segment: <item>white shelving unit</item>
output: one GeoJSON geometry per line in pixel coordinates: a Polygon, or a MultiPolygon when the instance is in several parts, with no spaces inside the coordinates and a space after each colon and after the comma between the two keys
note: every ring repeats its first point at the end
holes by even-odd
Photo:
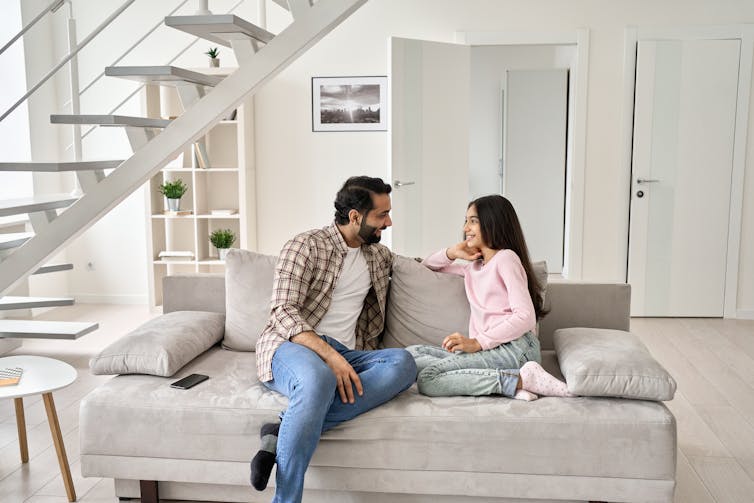
{"type": "MultiPolygon", "coordinates": [[[[167,275],[201,272],[224,272],[224,261],[219,260],[215,249],[209,241],[209,236],[214,230],[230,228],[238,237],[233,247],[255,250],[256,246],[255,178],[253,148],[253,98],[238,107],[235,120],[222,120],[203,137],[209,163],[207,168],[198,167],[193,146],[188,147],[148,182],[148,237],[150,302],[152,306],[162,305],[162,279],[167,275]],[[190,187],[181,199],[181,210],[192,210],[190,215],[173,216],[165,214],[166,200],[158,191],[160,183],[181,179],[190,187]],[[166,260],[159,257],[161,251],[192,251],[194,256],[192,260],[166,260]],[[230,215],[212,215],[211,210],[235,209],[238,213],[230,215]]],[[[146,105],[149,116],[173,116],[180,112],[174,88],[146,86],[146,105]]],[[[219,75],[228,74],[228,69],[206,69],[200,71],[219,75]]]]}

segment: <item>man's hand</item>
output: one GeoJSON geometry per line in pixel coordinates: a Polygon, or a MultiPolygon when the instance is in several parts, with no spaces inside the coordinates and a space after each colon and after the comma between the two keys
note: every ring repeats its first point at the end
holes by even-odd
{"type": "Polygon", "coordinates": [[[333,351],[331,355],[324,361],[332,370],[335,375],[337,382],[337,388],[343,403],[355,403],[353,391],[354,386],[359,396],[363,396],[363,391],[362,384],[358,375],[353,368],[340,353],[333,351]]]}
{"type": "Polygon", "coordinates": [[[358,375],[353,368],[344,357],[323,340],[314,332],[310,331],[306,331],[291,337],[290,341],[302,345],[315,352],[330,368],[333,372],[336,378],[338,391],[343,403],[355,403],[353,391],[354,385],[359,396],[363,396],[363,391],[362,384],[358,375]]]}
{"type": "Polygon", "coordinates": [[[469,247],[466,241],[462,241],[447,249],[446,256],[451,260],[459,259],[468,260],[476,260],[482,257],[481,250],[474,247],[469,247]]]}
{"type": "Polygon", "coordinates": [[[448,336],[443,340],[442,347],[444,349],[451,352],[460,351],[467,353],[474,353],[482,350],[481,346],[476,339],[469,338],[457,332],[448,336]]]}

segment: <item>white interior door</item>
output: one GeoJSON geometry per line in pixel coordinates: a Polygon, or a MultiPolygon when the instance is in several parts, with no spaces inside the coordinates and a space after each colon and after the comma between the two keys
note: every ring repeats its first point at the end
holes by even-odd
{"type": "Polygon", "coordinates": [[[470,52],[469,46],[392,38],[391,106],[392,160],[391,169],[394,188],[392,198],[393,212],[392,249],[399,254],[421,257],[461,240],[463,223],[468,197],[468,163],[470,52]]]}
{"type": "Polygon", "coordinates": [[[506,77],[503,176],[503,195],[510,200],[515,208],[522,226],[532,260],[546,260],[550,273],[561,273],[563,264],[565,205],[567,112],[568,94],[568,69],[553,69],[549,70],[509,70],[506,77]]]}
{"type": "Polygon", "coordinates": [[[680,316],[721,317],[723,313],[730,196],[740,45],[739,40],[696,40],[692,41],[642,41],[638,43],[634,125],[628,279],[632,286],[632,314],[636,316],[680,316]]]}

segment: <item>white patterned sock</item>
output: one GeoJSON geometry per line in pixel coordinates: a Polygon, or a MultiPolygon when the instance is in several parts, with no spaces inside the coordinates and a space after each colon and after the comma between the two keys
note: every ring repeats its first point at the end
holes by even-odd
{"type": "Polygon", "coordinates": [[[533,361],[529,361],[522,366],[520,370],[520,376],[523,389],[543,396],[574,397],[574,395],[568,392],[567,385],[550,374],[538,363],[533,361]]]}
{"type": "Polygon", "coordinates": [[[518,389],[514,395],[514,399],[526,401],[533,401],[539,398],[536,394],[530,392],[523,389],[518,389]]]}

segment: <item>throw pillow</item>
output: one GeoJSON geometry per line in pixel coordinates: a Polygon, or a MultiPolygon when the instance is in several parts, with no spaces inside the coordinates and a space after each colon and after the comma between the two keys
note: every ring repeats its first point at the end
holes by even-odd
{"type": "Polygon", "coordinates": [[[223,341],[223,348],[239,351],[254,351],[257,340],[269,318],[274,272],[276,257],[239,249],[230,249],[225,260],[226,274],[225,286],[226,290],[226,311],[225,334],[223,341]]]}
{"type": "Polygon", "coordinates": [[[666,370],[654,359],[641,341],[634,334],[618,330],[586,328],[557,329],[552,337],[562,373],[565,378],[570,392],[581,396],[600,396],[663,401],[672,400],[676,389],[676,383],[666,370]]]}
{"type": "Polygon", "coordinates": [[[178,370],[221,340],[223,336],[225,315],[218,313],[195,311],[177,311],[154,318],[127,335],[110,344],[95,357],[90,360],[91,373],[101,375],[128,374],[146,374],[167,377],[174,375],[178,370]]]}
{"type": "MultiPolygon", "coordinates": [[[[454,332],[468,333],[470,310],[465,291],[463,276],[432,271],[414,259],[396,255],[394,262],[386,313],[385,330],[383,341],[384,347],[404,347],[415,344],[440,345],[444,337],[454,332]]],[[[534,262],[533,266],[535,274],[543,287],[543,295],[547,282],[547,270],[545,262],[534,262]]]]}

